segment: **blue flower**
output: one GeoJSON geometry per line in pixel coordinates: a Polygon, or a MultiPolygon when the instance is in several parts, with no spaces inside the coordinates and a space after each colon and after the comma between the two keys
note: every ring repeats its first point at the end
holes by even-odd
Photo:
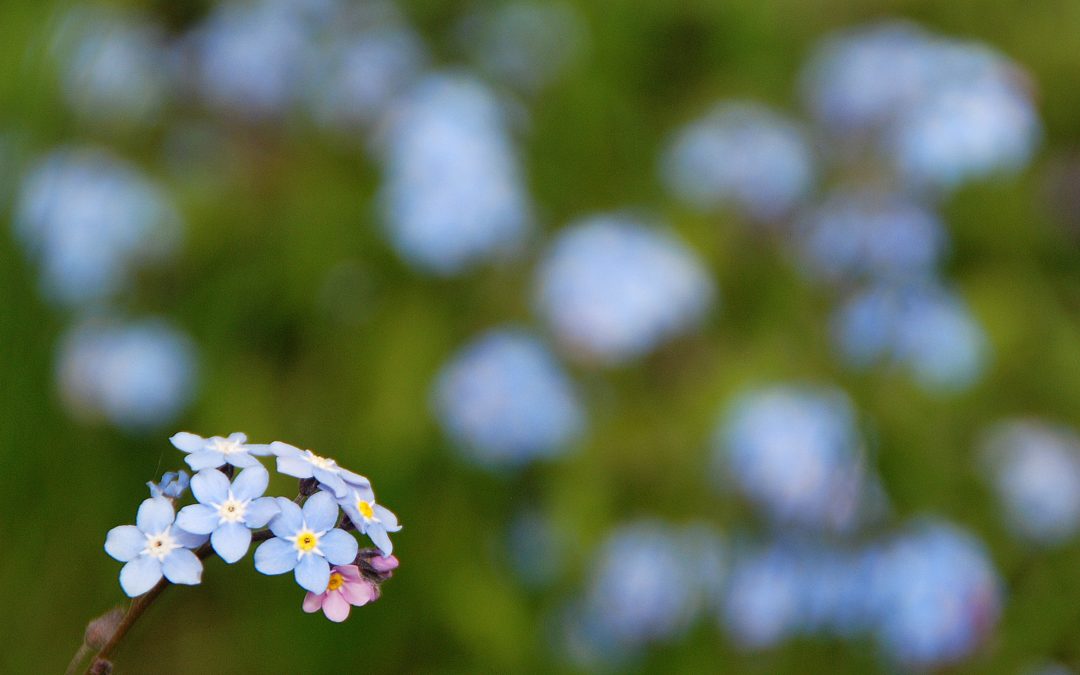
{"type": "Polygon", "coordinates": [[[173,499],[180,499],[188,488],[190,480],[189,474],[182,470],[178,472],[166,472],[162,477],[159,483],[150,482],[146,483],[150,491],[151,497],[165,497],[173,499]]]}
{"type": "MultiPolygon", "coordinates": [[[[401,530],[396,515],[384,507],[376,503],[374,493],[370,486],[358,487],[350,485],[347,496],[336,499],[351,521],[362,534],[366,534],[385,556],[391,556],[393,548],[388,533],[401,530]]],[[[325,490],[327,486],[320,485],[325,490]]]]}
{"type": "Polygon", "coordinates": [[[177,448],[189,455],[184,459],[193,470],[200,471],[204,469],[220,467],[227,464],[240,468],[254,467],[261,464],[254,456],[265,456],[270,454],[270,447],[264,444],[248,444],[246,435],[239,432],[232,433],[227,438],[218,436],[206,438],[187,432],[179,432],[170,438],[171,443],[177,448]]]}
{"type": "Polygon", "coordinates": [[[584,413],[571,382],[559,363],[538,339],[523,331],[502,328],[485,333],[465,347],[443,367],[433,388],[433,401],[439,420],[447,432],[469,457],[487,466],[511,466],[524,464],[535,459],[554,456],[565,450],[580,434],[584,425],[584,413]]]}
{"type": "Polygon", "coordinates": [[[808,192],[814,176],[813,158],[808,140],[798,126],[763,105],[750,102],[730,102],[719,105],[705,117],[680,130],[670,142],[662,160],[661,175],[669,190],[677,197],[697,209],[710,212],[724,205],[731,205],[753,218],[760,220],[774,220],[787,214],[808,192]]]}
{"type": "Polygon", "coordinates": [[[125,564],[120,573],[120,583],[127,596],[135,597],[146,593],[164,577],[173,583],[191,585],[200,583],[203,566],[200,560],[190,549],[199,546],[206,541],[206,537],[190,533],[174,525],[175,511],[170,500],[163,497],[153,497],[143,501],[138,510],[135,526],[128,525],[115,527],[109,531],[105,544],[105,550],[109,555],[125,564]]]}
{"type": "Polygon", "coordinates": [[[211,546],[226,563],[234,563],[245,555],[251,543],[251,530],[265,526],[281,510],[273,497],[262,497],[268,484],[270,474],[261,466],[253,466],[242,470],[231,484],[225,474],[215,469],[203,469],[191,481],[192,492],[199,503],[183,507],[177,517],[177,525],[189,532],[210,536],[211,546]]]}
{"type": "Polygon", "coordinates": [[[562,231],[541,262],[536,279],[536,306],[563,346],[576,356],[610,365],[623,363],[647,353],[663,342],[692,327],[702,318],[716,294],[710,275],[696,254],[665,229],[649,227],[635,218],[614,214],[588,217],[562,231]]]}
{"type": "Polygon", "coordinates": [[[317,595],[326,590],[330,579],[330,564],[341,565],[353,563],[358,552],[357,540],[345,531],[334,527],[338,518],[339,510],[332,493],[320,491],[311,496],[305,503],[302,509],[290,500],[279,497],[280,513],[270,521],[269,526],[275,537],[261,544],[255,552],[255,568],[263,574],[274,575],[293,571],[298,585],[317,595]]]}
{"type": "Polygon", "coordinates": [[[370,489],[370,483],[367,478],[341,467],[335,460],[317,455],[310,450],[302,450],[288,444],[275,441],[269,445],[269,451],[277,457],[277,470],[281,473],[303,479],[314,479],[338,498],[345,498],[350,487],[365,489],[370,489]]]}

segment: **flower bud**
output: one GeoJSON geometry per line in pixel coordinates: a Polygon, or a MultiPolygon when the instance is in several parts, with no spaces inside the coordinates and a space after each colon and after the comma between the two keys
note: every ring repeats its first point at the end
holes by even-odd
{"type": "Polygon", "coordinates": [[[111,639],[124,616],[124,611],[119,607],[114,607],[102,615],[94,619],[87,625],[84,636],[85,644],[95,650],[100,650],[111,639]]]}

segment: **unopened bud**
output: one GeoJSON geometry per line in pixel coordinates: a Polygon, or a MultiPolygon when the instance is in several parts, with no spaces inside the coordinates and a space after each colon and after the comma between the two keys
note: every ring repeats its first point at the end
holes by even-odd
{"type": "Polygon", "coordinates": [[[84,636],[85,644],[95,650],[100,650],[111,639],[124,616],[124,612],[120,607],[115,607],[104,614],[94,619],[87,625],[84,636]]]}
{"type": "Polygon", "coordinates": [[[88,671],[89,675],[110,675],[113,671],[113,665],[111,661],[99,658],[94,661],[88,671]]]}

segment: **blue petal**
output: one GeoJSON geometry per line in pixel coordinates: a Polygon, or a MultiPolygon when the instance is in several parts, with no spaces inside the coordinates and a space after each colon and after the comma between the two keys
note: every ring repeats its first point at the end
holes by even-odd
{"type": "Polygon", "coordinates": [[[202,504],[193,504],[182,508],[176,518],[176,526],[190,533],[204,535],[210,534],[218,525],[220,519],[217,508],[202,504]]]}
{"type": "Polygon", "coordinates": [[[391,541],[384,528],[378,523],[373,523],[368,526],[366,533],[374,544],[380,549],[384,556],[388,556],[392,554],[393,546],[391,541]]]}
{"type": "Polygon", "coordinates": [[[371,490],[371,485],[369,479],[353,472],[342,468],[340,470],[340,475],[346,483],[355,488],[371,490]]]}
{"type": "Polygon", "coordinates": [[[319,482],[321,486],[330,490],[338,498],[343,498],[347,496],[348,492],[348,487],[344,480],[335,472],[331,472],[321,468],[316,467],[313,471],[313,475],[319,482]]]}
{"type": "Polygon", "coordinates": [[[157,559],[149,556],[139,556],[124,565],[120,573],[120,584],[125,593],[130,597],[134,597],[144,594],[156,585],[162,576],[161,565],[157,559]]]}
{"type": "Polygon", "coordinates": [[[313,468],[311,464],[305,460],[299,457],[278,455],[277,460],[277,470],[281,473],[299,478],[311,478],[313,475],[313,468]]]}
{"type": "Polygon", "coordinates": [[[170,442],[178,449],[186,453],[191,453],[199,451],[205,447],[207,440],[197,435],[187,432],[179,432],[170,438],[170,442]]]}
{"type": "Polygon", "coordinates": [[[136,523],[138,529],[147,534],[156,534],[164,531],[174,522],[175,512],[171,502],[162,496],[144,500],[138,509],[136,523]]]}
{"type": "Polygon", "coordinates": [[[292,570],[298,565],[297,552],[294,546],[285,540],[278,538],[274,538],[262,543],[256,550],[254,556],[255,568],[260,572],[267,575],[281,574],[292,570]]]}
{"type": "Polygon", "coordinates": [[[280,508],[274,497],[262,497],[253,501],[248,504],[245,514],[245,525],[250,528],[259,528],[263,527],[273,518],[280,513],[280,508]]]}
{"type": "Polygon", "coordinates": [[[195,585],[200,583],[203,569],[202,561],[189,549],[175,549],[163,559],[162,571],[167,579],[174,584],[195,585]]]}
{"type": "Polygon", "coordinates": [[[365,521],[355,505],[352,503],[346,503],[341,505],[342,509],[356,528],[363,531],[365,521]]]}
{"type": "Polygon", "coordinates": [[[332,529],[319,539],[319,548],[330,563],[337,565],[353,564],[358,552],[358,544],[356,539],[350,534],[340,529],[332,529]]]}
{"type": "Polygon", "coordinates": [[[303,451],[296,447],[282,442],[274,441],[269,446],[270,451],[275,455],[279,457],[299,457],[304,455],[303,451]]]}
{"type": "Polygon", "coordinates": [[[267,456],[273,454],[269,444],[248,444],[246,448],[249,454],[256,456],[267,456]]]}
{"type": "Polygon", "coordinates": [[[330,571],[328,562],[324,558],[314,555],[308,554],[301,559],[295,569],[295,579],[300,586],[313,593],[319,594],[326,591],[329,581],[330,571]]]}
{"type": "Polygon", "coordinates": [[[243,557],[249,548],[252,536],[250,529],[239,523],[225,523],[214,531],[211,537],[211,544],[220,557],[228,563],[234,563],[243,557]]]}
{"type": "Polygon", "coordinates": [[[226,458],[227,463],[239,468],[245,468],[257,466],[261,466],[259,461],[246,452],[237,452],[228,455],[226,458]]]}
{"type": "Polygon", "coordinates": [[[229,480],[224,473],[215,469],[205,469],[196,474],[191,480],[191,490],[197,501],[204,504],[220,504],[226,500],[230,486],[229,480]]]}
{"type": "Polygon", "coordinates": [[[127,562],[137,557],[146,546],[146,537],[137,527],[130,525],[113,527],[108,533],[105,545],[105,551],[116,560],[123,562],[127,562]]]}
{"type": "Polygon", "coordinates": [[[399,531],[401,527],[395,514],[379,504],[375,504],[373,508],[375,517],[381,522],[386,531],[391,532],[399,531]]]}
{"type": "Polygon", "coordinates": [[[333,496],[329,493],[320,491],[308,498],[303,507],[303,518],[309,528],[318,532],[328,530],[334,527],[337,521],[339,510],[337,503],[333,496]]]}
{"type": "Polygon", "coordinates": [[[245,444],[247,441],[247,437],[245,433],[239,432],[234,432],[228,435],[228,439],[229,441],[240,444],[245,444]]]}
{"type": "Polygon", "coordinates": [[[198,451],[187,456],[185,460],[191,469],[195,471],[200,471],[206,469],[220,467],[225,463],[225,458],[224,454],[218,451],[210,450],[198,451]]]}
{"type": "Polygon", "coordinates": [[[270,473],[254,459],[256,465],[242,470],[234,480],[232,486],[233,496],[237,499],[244,501],[252,500],[262,496],[268,485],[270,473]]]}
{"type": "Polygon", "coordinates": [[[359,499],[367,502],[375,502],[375,496],[373,490],[368,486],[353,486],[345,497],[341,500],[343,504],[347,503],[354,507],[359,499]]]}
{"type": "Polygon", "coordinates": [[[193,533],[178,526],[174,525],[170,531],[176,542],[185,548],[193,549],[198,547],[205,543],[208,539],[208,534],[203,534],[193,533]]]}
{"type": "Polygon", "coordinates": [[[269,527],[276,537],[284,537],[293,535],[300,530],[303,524],[303,515],[300,507],[291,501],[283,497],[279,497],[275,500],[281,512],[269,522],[269,527]]]}

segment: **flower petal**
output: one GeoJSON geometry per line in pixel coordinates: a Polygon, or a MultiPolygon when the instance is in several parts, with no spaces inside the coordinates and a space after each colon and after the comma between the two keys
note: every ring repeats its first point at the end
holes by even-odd
{"type": "Polygon", "coordinates": [[[207,439],[192,433],[186,432],[180,432],[170,437],[170,442],[178,449],[186,453],[191,453],[199,451],[203,449],[207,443],[207,439]]]}
{"type": "Polygon", "coordinates": [[[198,547],[205,543],[209,538],[207,534],[203,534],[193,533],[175,525],[169,530],[178,544],[185,548],[193,549],[198,547]]]}
{"type": "Polygon", "coordinates": [[[263,527],[273,518],[280,513],[280,508],[274,497],[261,497],[249,503],[245,512],[245,518],[244,523],[250,528],[259,528],[263,527]]]}
{"type": "Polygon", "coordinates": [[[357,565],[350,564],[346,565],[338,565],[334,567],[332,571],[341,574],[346,580],[358,580],[361,578],[361,574],[357,565]]]}
{"type": "Polygon", "coordinates": [[[308,526],[315,531],[320,532],[333,528],[336,524],[339,512],[339,508],[333,496],[329,493],[320,491],[308,498],[303,507],[303,517],[308,526]]]}
{"type": "Polygon", "coordinates": [[[361,606],[375,599],[375,593],[374,586],[366,580],[361,580],[357,581],[350,581],[343,584],[341,588],[341,593],[346,601],[353,606],[361,606]]]}
{"type": "Polygon", "coordinates": [[[195,471],[219,467],[225,463],[225,457],[223,453],[213,450],[206,450],[204,451],[198,451],[187,456],[185,460],[191,469],[195,471]]]}
{"type": "Polygon", "coordinates": [[[343,468],[339,468],[339,474],[348,485],[357,488],[371,490],[371,485],[369,479],[356,473],[343,468]]]}
{"type": "Polygon", "coordinates": [[[372,523],[367,529],[366,533],[374,544],[380,549],[384,556],[390,556],[393,550],[393,546],[391,541],[384,528],[379,523],[372,523]]]}
{"type": "Polygon", "coordinates": [[[373,506],[374,515],[382,524],[385,530],[389,532],[395,532],[400,531],[401,527],[395,514],[379,504],[373,506]]]}
{"type": "Polygon", "coordinates": [[[260,572],[267,575],[281,574],[293,570],[298,564],[296,549],[291,543],[279,538],[274,538],[262,543],[256,550],[254,556],[255,568],[260,572]]]}
{"type": "Polygon", "coordinates": [[[137,527],[130,525],[126,525],[113,528],[108,532],[105,544],[105,551],[116,560],[123,562],[127,562],[137,557],[146,546],[146,536],[137,527]]]}
{"type": "Polygon", "coordinates": [[[231,442],[239,444],[245,444],[247,441],[247,437],[245,433],[239,432],[233,432],[226,438],[231,442]]]}
{"type": "Polygon", "coordinates": [[[313,477],[313,468],[311,464],[300,457],[279,455],[276,460],[276,464],[278,472],[283,474],[292,476],[303,479],[313,477]]]}
{"type": "Polygon", "coordinates": [[[308,591],[305,595],[302,605],[303,612],[312,613],[317,612],[322,606],[323,600],[326,594],[315,594],[308,591]]]}
{"type": "Polygon", "coordinates": [[[138,509],[136,523],[138,529],[147,534],[155,534],[165,531],[173,522],[175,518],[175,512],[171,501],[163,497],[157,497],[144,500],[138,509]]]}
{"type": "Polygon", "coordinates": [[[256,465],[241,471],[232,483],[232,491],[235,498],[245,501],[255,499],[263,495],[268,485],[269,479],[269,472],[256,461],[256,465]]]}
{"type": "Polygon", "coordinates": [[[262,466],[259,461],[246,452],[235,452],[226,456],[226,462],[238,468],[246,468],[258,466],[262,466]]]}
{"type": "Polygon", "coordinates": [[[195,585],[200,583],[203,570],[202,561],[189,549],[175,549],[163,559],[162,571],[167,579],[174,584],[195,585]]]}
{"type": "Polygon", "coordinates": [[[279,441],[274,441],[269,446],[271,453],[279,457],[298,457],[304,455],[303,451],[296,447],[279,441]]]}
{"type": "Polygon", "coordinates": [[[267,456],[273,454],[269,444],[248,444],[246,447],[248,453],[254,456],[267,456]]]}
{"type": "Polygon", "coordinates": [[[309,554],[304,556],[295,567],[295,579],[302,588],[314,593],[323,593],[328,587],[330,573],[329,565],[325,559],[316,555],[309,554]]]}
{"type": "Polygon", "coordinates": [[[119,579],[121,587],[129,597],[135,597],[144,594],[156,585],[162,576],[161,565],[157,559],[149,556],[139,556],[126,563],[121,570],[119,579]]]}
{"type": "Polygon", "coordinates": [[[350,606],[341,592],[328,592],[323,603],[322,608],[326,617],[332,621],[340,623],[347,619],[350,611],[350,606]]]}
{"type": "Polygon", "coordinates": [[[192,504],[182,508],[176,518],[176,525],[183,530],[193,534],[207,535],[214,531],[220,520],[217,508],[202,504],[192,504]]]}
{"type": "Polygon", "coordinates": [[[293,535],[300,530],[303,524],[303,514],[301,508],[293,502],[283,497],[278,497],[275,500],[279,508],[280,513],[269,521],[269,527],[276,537],[284,537],[293,535]]]}
{"type": "Polygon", "coordinates": [[[358,543],[354,536],[340,529],[332,529],[319,539],[319,548],[330,563],[338,565],[345,565],[354,561],[358,552],[358,543]]]}
{"type": "Polygon", "coordinates": [[[313,469],[313,475],[319,482],[321,487],[332,492],[334,496],[339,499],[345,498],[348,494],[349,490],[348,486],[342,478],[335,472],[317,467],[313,469]]]}
{"type": "Polygon", "coordinates": [[[205,469],[196,474],[191,480],[191,490],[197,501],[203,504],[220,504],[226,500],[230,486],[229,480],[224,473],[215,469],[205,469]]]}
{"type": "Polygon", "coordinates": [[[239,523],[225,523],[213,531],[211,538],[211,543],[214,549],[223,560],[228,563],[235,563],[245,555],[249,548],[252,539],[251,530],[239,523]]]}

